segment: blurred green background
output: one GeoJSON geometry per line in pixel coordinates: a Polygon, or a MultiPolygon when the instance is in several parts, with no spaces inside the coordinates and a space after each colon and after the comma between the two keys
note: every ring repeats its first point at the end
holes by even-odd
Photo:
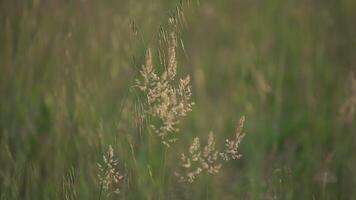
{"type": "MultiPolygon", "coordinates": [[[[102,156],[110,143],[114,148],[125,176],[120,195],[104,197],[108,199],[356,199],[356,81],[352,84],[351,74],[356,68],[356,1],[352,0],[223,0],[219,1],[107,0],[96,1],[90,0],[63,1],[49,0],[1,0],[0,5],[0,199],[98,199],[100,187],[97,178],[97,163],[102,162],[102,156]],[[178,48],[178,74],[182,76],[188,74],[192,77],[193,98],[196,104],[191,112],[180,124],[179,142],[167,150],[166,169],[162,176],[161,165],[163,148],[157,137],[145,130],[145,124],[139,116],[142,111],[135,91],[132,87],[142,65],[146,48],[159,46],[160,30],[167,28],[168,17],[177,12],[178,7],[184,14],[184,21],[179,29],[179,36],[185,45],[178,48]],[[178,165],[179,153],[187,150],[193,137],[197,136],[205,138],[211,129],[220,141],[234,133],[239,117],[246,115],[245,131],[247,135],[241,145],[242,158],[225,166],[217,176],[204,177],[192,184],[180,184],[172,174],[178,165]]],[[[157,50],[154,59],[158,63],[157,50]]]]}

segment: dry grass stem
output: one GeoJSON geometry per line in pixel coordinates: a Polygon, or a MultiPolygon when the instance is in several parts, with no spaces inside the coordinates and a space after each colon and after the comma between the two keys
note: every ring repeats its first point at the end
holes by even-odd
{"type": "Polygon", "coordinates": [[[168,41],[168,63],[163,73],[159,76],[154,70],[152,54],[152,50],[149,48],[146,53],[146,62],[140,72],[142,79],[140,80],[136,80],[136,86],[146,95],[147,105],[145,114],[153,117],[159,119],[159,124],[151,124],[151,126],[155,132],[161,139],[163,144],[169,147],[171,143],[175,142],[177,139],[174,134],[179,131],[177,127],[181,118],[187,115],[187,113],[191,111],[194,104],[191,100],[191,92],[190,77],[188,76],[178,81],[178,84],[175,83],[177,66],[176,50],[177,44],[177,39],[174,32],[172,32],[168,41]]]}
{"type": "Polygon", "coordinates": [[[245,118],[244,116],[240,118],[238,126],[236,131],[235,136],[233,139],[226,139],[225,144],[225,148],[224,152],[220,153],[220,157],[221,156],[223,160],[228,161],[232,159],[236,160],[242,156],[239,152],[239,145],[244,137],[246,135],[242,132],[245,120],[245,118]]]}
{"type": "Polygon", "coordinates": [[[109,195],[113,193],[120,193],[119,186],[120,183],[123,178],[123,175],[119,172],[118,167],[118,160],[114,158],[114,152],[112,146],[110,145],[106,153],[103,157],[104,164],[102,165],[98,163],[99,171],[98,178],[100,182],[101,186],[102,189],[109,195]]]}
{"type": "Polygon", "coordinates": [[[190,146],[188,155],[181,153],[181,161],[182,173],[175,172],[175,174],[181,182],[186,182],[191,183],[195,181],[195,180],[201,172],[205,172],[210,175],[215,174],[219,172],[222,166],[222,161],[226,161],[239,159],[242,156],[239,152],[239,145],[245,135],[242,132],[243,127],[245,119],[244,115],[240,120],[237,129],[234,139],[226,139],[225,149],[222,151],[216,150],[216,141],[212,132],[209,133],[207,144],[202,148],[198,137],[194,138],[194,139],[190,146]]]}

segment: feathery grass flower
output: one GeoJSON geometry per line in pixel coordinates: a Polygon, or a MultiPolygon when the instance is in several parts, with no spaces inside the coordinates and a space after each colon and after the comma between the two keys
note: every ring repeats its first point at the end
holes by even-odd
{"type": "Polygon", "coordinates": [[[239,159],[242,156],[239,152],[239,145],[244,137],[245,134],[242,131],[244,124],[245,118],[243,115],[240,119],[235,135],[234,139],[226,139],[225,148],[224,150],[220,151],[216,149],[216,141],[212,132],[209,133],[207,144],[202,148],[198,137],[195,137],[189,148],[189,152],[187,155],[182,152],[180,160],[181,160],[182,173],[175,172],[175,174],[181,182],[186,182],[190,183],[194,182],[201,172],[205,172],[211,175],[219,173],[222,166],[222,161],[227,161],[239,159]]]}
{"type": "Polygon", "coordinates": [[[113,149],[111,145],[109,145],[109,147],[106,153],[103,157],[104,164],[102,165],[98,163],[99,172],[98,177],[99,180],[101,185],[101,190],[103,190],[109,195],[113,193],[120,193],[119,186],[120,181],[123,179],[123,175],[121,175],[118,169],[118,160],[114,158],[114,153],[113,149]]]}
{"type": "Polygon", "coordinates": [[[244,124],[245,118],[246,117],[242,116],[239,121],[239,122],[235,135],[236,136],[232,139],[226,139],[225,148],[224,152],[220,153],[220,157],[221,156],[223,160],[228,161],[232,159],[234,160],[238,159],[242,156],[239,152],[239,145],[244,137],[245,135],[242,131],[244,124]]]}
{"type": "Polygon", "coordinates": [[[148,47],[146,54],[146,61],[140,72],[142,79],[140,80],[136,79],[136,85],[146,96],[147,103],[146,114],[160,120],[159,124],[151,124],[151,126],[155,132],[161,139],[163,144],[169,147],[171,143],[175,142],[177,139],[174,133],[179,132],[177,126],[180,122],[180,118],[185,116],[191,111],[194,104],[191,100],[192,93],[191,92],[190,77],[188,76],[179,80],[178,85],[175,81],[176,77],[177,63],[176,54],[177,40],[174,32],[171,32],[168,44],[168,64],[162,74],[160,75],[155,72],[152,59],[152,50],[148,47]]]}

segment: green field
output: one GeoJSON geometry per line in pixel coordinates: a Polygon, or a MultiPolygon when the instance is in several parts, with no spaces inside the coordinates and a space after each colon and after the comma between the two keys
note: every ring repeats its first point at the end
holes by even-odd
{"type": "Polygon", "coordinates": [[[222,200],[249,199],[281,200],[296,199],[335,199],[350,200],[356,197],[356,0],[223,0],[219,1],[189,0],[134,0],[46,0],[0,0],[0,200],[45,199],[147,199],[151,200],[196,199],[222,200]],[[242,157],[224,162],[223,155],[228,155],[225,145],[226,138],[235,142],[242,157]],[[194,180],[189,181],[181,179],[192,169],[199,169],[194,180]],[[154,77],[145,87],[144,69],[154,77]],[[235,132],[246,133],[239,144],[235,132]],[[190,83],[178,80],[187,76],[191,78],[190,83]],[[148,69],[152,65],[157,77],[148,69]],[[244,116],[246,121],[238,123],[244,116]],[[174,137],[177,141],[167,141],[174,137]]]}

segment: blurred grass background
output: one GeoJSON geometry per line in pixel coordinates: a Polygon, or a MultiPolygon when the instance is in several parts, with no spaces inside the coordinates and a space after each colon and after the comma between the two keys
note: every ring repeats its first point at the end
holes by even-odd
{"type": "Polygon", "coordinates": [[[356,2],[352,0],[300,0],[277,0],[263,1],[259,0],[183,1],[139,0],[135,1],[91,0],[65,1],[34,1],[2,0],[0,7],[0,199],[98,199],[97,163],[102,162],[102,156],[109,144],[113,145],[125,176],[120,195],[107,198],[132,199],[356,199],[356,115],[346,117],[340,110],[352,95],[350,73],[356,69],[356,2]],[[138,116],[142,110],[131,87],[144,60],[145,48],[158,46],[159,31],[179,5],[184,5],[185,22],[179,33],[185,46],[178,51],[179,75],[190,74],[193,82],[193,98],[196,104],[192,112],[181,122],[180,141],[167,151],[167,170],[162,181],[160,174],[163,148],[155,136],[149,136],[138,116]],[[210,129],[222,140],[233,133],[238,120],[242,115],[246,115],[245,138],[241,146],[242,158],[227,165],[218,176],[204,177],[194,184],[188,185],[178,183],[173,175],[179,152],[186,151],[192,138],[196,136],[206,137],[210,129]],[[64,180],[70,180],[72,186],[69,192],[64,180]]]}

